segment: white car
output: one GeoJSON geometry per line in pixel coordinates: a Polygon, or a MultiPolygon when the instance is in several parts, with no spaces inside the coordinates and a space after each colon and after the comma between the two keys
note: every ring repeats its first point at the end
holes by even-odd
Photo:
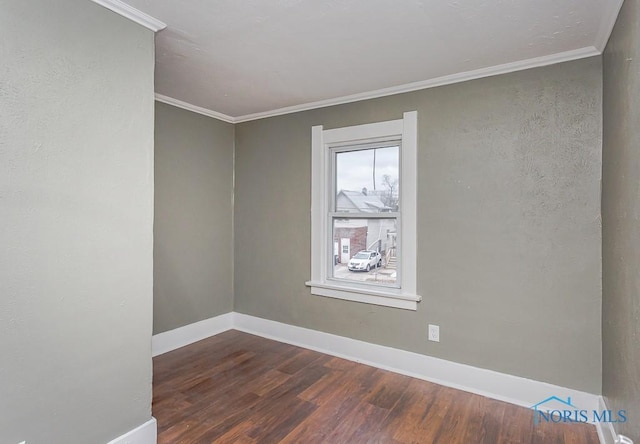
{"type": "Polygon", "coordinates": [[[373,268],[380,267],[382,266],[382,258],[380,253],[376,251],[366,250],[362,250],[355,254],[348,263],[348,269],[351,271],[369,271],[373,268]]]}

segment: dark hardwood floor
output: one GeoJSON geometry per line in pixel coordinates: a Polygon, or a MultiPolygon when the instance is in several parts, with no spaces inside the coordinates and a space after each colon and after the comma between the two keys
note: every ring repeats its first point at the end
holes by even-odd
{"type": "Polygon", "coordinates": [[[154,358],[153,413],[158,422],[158,443],[388,443],[598,443],[595,427],[583,424],[533,424],[532,410],[308,350],[236,331],[230,331],[154,358]]]}

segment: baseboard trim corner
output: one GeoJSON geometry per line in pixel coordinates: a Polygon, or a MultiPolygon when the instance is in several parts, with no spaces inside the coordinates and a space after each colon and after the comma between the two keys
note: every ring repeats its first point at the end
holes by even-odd
{"type": "Polygon", "coordinates": [[[156,444],[157,440],[157,423],[155,418],[151,417],[148,421],[109,442],[108,444],[156,444]]]}
{"type": "Polygon", "coordinates": [[[152,337],[152,356],[154,357],[174,350],[234,328],[233,327],[233,312],[224,314],[197,322],[165,332],[157,334],[152,337]]]}

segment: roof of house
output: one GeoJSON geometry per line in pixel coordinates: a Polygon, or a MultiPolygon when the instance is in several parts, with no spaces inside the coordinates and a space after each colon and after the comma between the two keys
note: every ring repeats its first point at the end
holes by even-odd
{"type": "Polygon", "coordinates": [[[353,203],[354,207],[359,211],[366,212],[380,212],[391,211],[390,207],[385,206],[378,196],[365,194],[357,191],[341,190],[338,195],[342,194],[353,203]]]}

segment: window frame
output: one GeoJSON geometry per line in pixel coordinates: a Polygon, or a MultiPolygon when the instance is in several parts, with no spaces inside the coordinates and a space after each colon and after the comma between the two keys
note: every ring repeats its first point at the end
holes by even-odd
{"type": "MultiPolygon", "coordinates": [[[[312,126],[312,197],[311,220],[311,280],[305,283],[311,290],[311,294],[359,302],[411,310],[417,310],[417,304],[422,298],[416,293],[417,224],[417,111],[404,112],[402,119],[324,130],[322,125],[312,126]],[[400,226],[398,237],[399,262],[398,277],[399,286],[390,286],[376,285],[333,279],[329,266],[333,259],[333,216],[335,212],[334,149],[341,146],[363,145],[392,140],[400,140],[399,164],[400,199],[399,211],[395,213],[400,226]]],[[[370,213],[377,218],[384,217],[384,213],[370,213]]],[[[345,218],[354,217],[349,213],[345,213],[345,218]]]]}

